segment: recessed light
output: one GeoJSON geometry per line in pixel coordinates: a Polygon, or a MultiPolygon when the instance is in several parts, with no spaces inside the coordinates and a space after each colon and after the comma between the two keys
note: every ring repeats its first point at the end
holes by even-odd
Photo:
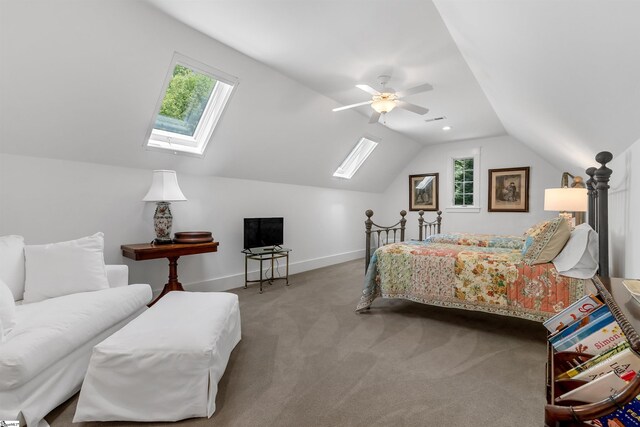
{"type": "Polygon", "coordinates": [[[441,129],[444,131],[448,131],[452,129],[450,126],[445,126],[441,129]]]}

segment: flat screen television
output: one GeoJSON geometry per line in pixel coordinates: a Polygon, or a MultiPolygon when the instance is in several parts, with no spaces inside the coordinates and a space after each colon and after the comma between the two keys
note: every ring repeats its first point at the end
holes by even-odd
{"type": "Polygon", "coordinates": [[[280,217],[276,217],[272,218],[244,218],[244,249],[248,249],[260,247],[277,246],[284,244],[283,238],[284,218],[280,217]]]}

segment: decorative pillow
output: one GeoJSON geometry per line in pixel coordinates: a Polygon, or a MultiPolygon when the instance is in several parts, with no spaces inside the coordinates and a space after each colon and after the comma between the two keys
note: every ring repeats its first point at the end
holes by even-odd
{"type": "Polygon", "coordinates": [[[524,262],[530,265],[545,263],[549,262],[557,256],[563,248],[567,242],[571,233],[571,226],[563,217],[558,217],[551,220],[542,222],[531,228],[527,231],[527,235],[522,252],[524,262]]]}
{"type": "Polygon", "coordinates": [[[0,342],[4,342],[6,340],[6,336],[12,329],[15,324],[15,304],[13,294],[5,282],[0,278],[0,342]]]}
{"type": "Polygon", "coordinates": [[[24,303],[30,303],[65,295],[109,288],[103,253],[104,244],[103,233],[97,233],[92,236],[81,238],[76,240],[52,244],[40,245],[25,245],[25,282],[24,303]]]}
{"type": "Polygon", "coordinates": [[[0,279],[3,280],[10,290],[15,301],[23,299],[25,282],[24,251],[24,240],[22,236],[12,235],[0,237],[0,279]]]}
{"type": "Polygon", "coordinates": [[[525,231],[523,235],[525,239],[530,236],[533,235],[540,233],[541,230],[547,225],[550,220],[544,220],[530,227],[525,231]]]}
{"type": "Polygon", "coordinates": [[[575,227],[571,234],[567,243],[560,253],[553,259],[553,263],[557,271],[562,275],[575,278],[584,279],[592,278],[597,273],[599,258],[598,235],[588,224],[582,224],[575,227]]]}

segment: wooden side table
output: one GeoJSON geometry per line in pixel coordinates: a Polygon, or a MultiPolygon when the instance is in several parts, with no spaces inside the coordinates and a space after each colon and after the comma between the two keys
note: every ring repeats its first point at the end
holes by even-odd
{"type": "Polygon", "coordinates": [[[148,305],[152,306],[162,297],[170,291],[184,291],[182,284],[178,281],[177,262],[180,256],[216,252],[219,242],[209,242],[207,243],[185,244],[173,244],[157,245],[145,243],[146,244],[130,244],[121,246],[123,256],[137,261],[164,258],[169,259],[169,281],[165,285],[160,295],[148,305]]]}

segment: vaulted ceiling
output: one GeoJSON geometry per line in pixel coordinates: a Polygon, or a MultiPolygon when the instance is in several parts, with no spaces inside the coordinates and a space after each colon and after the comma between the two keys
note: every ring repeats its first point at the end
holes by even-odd
{"type": "Polygon", "coordinates": [[[481,1],[435,0],[438,9],[453,37],[508,133],[525,143],[561,169],[586,167],[594,164],[594,155],[601,150],[609,150],[616,156],[640,138],[640,25],[640,2],[635,0],[609,1],[605,0],[567,1],[481,1]]]}
{"type": "Polygon", "coordinates": [[[191,173],[380,192],[424,146],[509,133],[562,170],[577,170],[593,164],[593,154],[605,148],[617,154],[640,138],[640,42],[640,1],[434,0],[158,0],[139,2],[120,0],[0,0],[0,152],[154,169],[166,168],[191,173]],[[203,159],[144,151],[144,142],[171,58],[175,50],[240,78],[240,83],[203,159]],[[333,113],[333,108],[366,100],[368,95],[354,86],[362,82],[378,88],[376,78],[383,73],[391,76],[390,86],[400,90],[430,82],[434,90],[410,96],[407,100],[431,110],[423,116],[397,109],[387,115],[385,124],[367,124],[369,106],[333,113]],[[351,181],[336,180],[330,176],[362,135],[374,135],[383,142],[351,181]]]}
{"type": "MultiPolygon", "coordinates": [[[[431,91],[411,96],[405,100],[430,109],[424,116],[398,109],[387,114],[385,125],[425,145],[457,140],[505,134],[503,127],[456,45],[433,3],[422,0],[376,0],[310,1],[291,0],[189,1],[187,8],[181,0],[148,0],[154,5],[190,26],[270,66],[344,105],[348,105],[368,100],[370,96],[354,86],[363,83],[380,90],[377,76],[390,75],[389,86],[401,91],[428,82],[435,88],[431,91]],[[445,133],[442,128],[446,125],[453,128],[445,133]],[[444,116],[445,120],[429,121],[444,116]]],[[[369,116],[373,110],[367,105],[356,108],[360,113],[369,116]]]]}
{"type": "MultiPolygon", "coordinates": [[[[392,2],[383,0],[303,1],[292,0],[190,1],[187,8],[178,0],[149,0],[169,14],[210,36],[269,65],[342,104],[349,104],[368,99],[366,94],[353,87],[358,83],[374,84],[379,74],[390,74],[393,88],[401,89],[428,82],[434,86],[433,91],[414,96],[409,101],[431,109],[424,118],[403,110],[388,113],[386,125],[423,144],[429,144],[508,133],[522,141],[560,168],[580,168],[593,163],[593,154],[604,149],[618,153],[640,138],[640,58],[637,52],[640,41],[640,2],[633,0],[622,1],[468,0],[400,0],[392,2]],[[446,115],[446,120],[431,123],[423,120],[446,115]],[[452,127],[452,131],[442,132],[444,124],[452,127]]],[[[370,106],[358,107],[361,114],[370,115],[370,106]]]]}

